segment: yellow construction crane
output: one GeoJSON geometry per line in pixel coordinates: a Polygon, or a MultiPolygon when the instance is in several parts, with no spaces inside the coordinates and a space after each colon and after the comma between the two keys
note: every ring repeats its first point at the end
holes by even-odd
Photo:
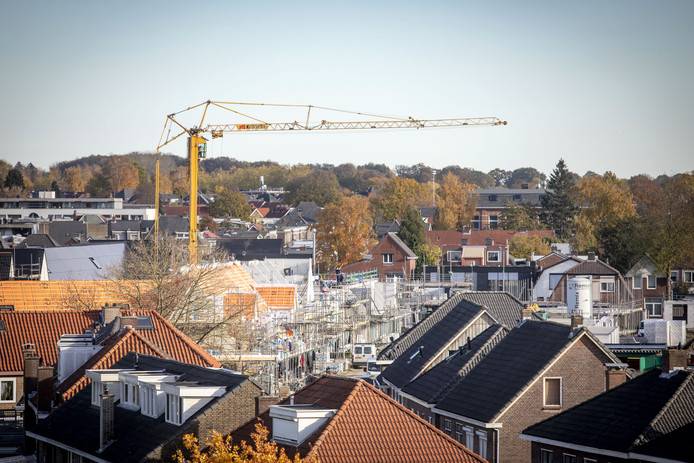
{"type": "Polygon", "coordinates": [[[278,104],[218,101],[209,100],[167,115],[156,151],[155,182],[155,240],[159,239],[159,217],[160,157],[161,149],[184,135],[188,137],[187,149],[188,153],[190,183],[189,198],[189,259],[192,265],[197,262],[197,223],[198,177],[199,159],[206,157],[207,139],[203,136],[208,133],[211,138],[221,138],[226,133],[295,131],[323,131],[377,129],[465,127],[506,125],[507,122],[496,117],[429,119],[417,119],[410,117],[399,117],[385,116],[312,105],[278,104]],[[246,107],[257,108],[287,108],[305,111],[305,122],[269,122],[263,118],[246,113],[246,107]],[[211,108],[225,110],[243,118],[241,122],[206,124],[206,119],[211,108]],[[359,116],[360,120],[311,120],[312,111],[332,112],[359,116]],[[199,122],[195,125],[188,127],[181,121],[195,109],[202,112],[199,122]],[[360,119],[365,117],[374,119],[360,119]]]}

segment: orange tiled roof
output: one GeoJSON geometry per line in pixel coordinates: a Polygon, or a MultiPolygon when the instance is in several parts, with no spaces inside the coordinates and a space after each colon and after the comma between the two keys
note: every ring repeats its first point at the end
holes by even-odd
{"type": "Polygon", "coordinates": [[[167,320],[155,311],[139,310],[124,310],[123,316],[151,316],[154,326],[153,330],[137,330],[127,327],[107,341],[103,348],[58,386],[58,393],[65,401],[73,396],[89,384],[89,380],[85,375],[86,369],[106,369],[112,366],[129,352],[136,352],[147,355],[153,355],[195,365],[214,367],[221,367],[220,363],[191,339],[176,328],[167,320]]]}
{"type": "Polygon", "coordinates": [[[232,317],[241,314],[248,320],[252,320],[256,314],[256,307],[259,296],[255,293],[242,293],[229,293],[224,295],[224,311],[225,317],[232,317]]]}
{"type": "Polygon", "coordinates": [[[46,311],[0,311],[0,320],[4,322],[5,329],[0,332],[0,371],[7,372],[23,372],[23,360],[22,345],[29,343],[34,345],[44,364],[49,366],[57,364],[57,343],[62,334],[79,334],[92,327],[99,317],[99,311],[61,311],[50,310],[46,311]]]}
{"type": "Polygon", "coordinates": [[[290,310],[296,308],[296,287],[287,285],[259,285],[255,287],[257,291],[262,297],[267,304],[269,309],[280,310],[290,310]]]}
{"type": "MultiPolygon", "coordinates": [[[[70,281],[15,281],[0,281],[0,305],[14,306],[15,310],[46,310],[79,309],[99,309],[108,303],[129,303],[128,297],[118,289],[119,285],[115,282],[109,280],[91,281],[76,280],[70,281]]],[[[145,282],[138,282],[138,284],[148,284],[145,282]]]]}
{"type": "MultiPolygon", "coordinates": [[[[314,456],[322,463],[424,463],[428,462],[445,463],[452,462],[481,463],[485,460],[364,381],[333,376],[325,376],[294,394],[294,404],[309,404],[338,410],[326,426],[316,432],[297,448],[285,447],[290,457],[298,451],[302,456],[314,456]]],[[[235,441],[248,440],[258,420],[252,420],[232,435],[235,441]]],[[[272,422],[267,411],[259,417],[271,430],[272,422]]]]}

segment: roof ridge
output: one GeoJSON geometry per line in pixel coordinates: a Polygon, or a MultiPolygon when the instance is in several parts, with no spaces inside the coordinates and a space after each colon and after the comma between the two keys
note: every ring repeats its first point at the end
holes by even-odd
{"type": "Polygon", "coordinates": [[[167,328],[171,329],[175,336],[177,337],[197,353],[201,358],[209,363],[213,367],[219,367],[221,366],[220,362],[189,337],[182,332],[171,322],[156,311],[157,310],[149,309],[154,317],[158,318],[167,328]]]}
{"type": "Polygon", "coordinates": [[[403,405],[396,401],[386,394],[374,386],[360,379],[360,383],[363,383],[364,387],[369,388],[384,400],[390,405],[395,407],[395,409],[400,411],[417,420],[420,424],[424,424],[428,429],[436,434],[442,436],[446,440],[463,450],[466,453],[474,457],[481,458],[481,457],[447,434],[443,432],[432,424],[425,420],[403,405]]]}
{"type": "Polygon", "coordinates": [[[646,439],[646,433],[648,429],[652,429],[656,423],[665,413],[673,403],[679,396],[684,388],[687,387],[692,380],[692,374],[684,370],[676,370],[678,375],[681,372],[687,375],[687,376],[678,387],[677,389],[661,409],[655,416],[646,426],[631,444],[630,448],[643,444],[650,441],[646,439]]]}

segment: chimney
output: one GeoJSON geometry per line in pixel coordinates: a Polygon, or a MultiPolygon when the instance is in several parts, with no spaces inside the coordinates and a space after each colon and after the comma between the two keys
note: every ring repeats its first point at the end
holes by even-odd
{"type": "Polygon", "coordinates": [[[38,369],[38,379],[37,400],[38,410],[42,412],[50,412],[51,408],[51,403],[53,398],[54,368],[50,366],[40,366],[38,369]]]}
{"type": "Polygon", "coordinates": [[[106,304],[102,311],[103,322],[105,326],[106,325],[114,321],[116,318],[121,316],[121,307],[115,304],[112,305],[106,304]]]}
{"type": "Polygon", "coordinates": [[[583,315],[573,314],[571,316],[571,329],[573,330],[579,328],[583,326],[583,315]]]}
{"type": "Polygon", "coordinates": [[[34,392],[38,390],[38,381],[40,358],[33,352],[25,351],[24,366],[24,381],[23,388],[25,397],[29,397],[34,392]]]}
{"type": "Polygon", "coordinates": [[[108,390],[101,395],[100,414],[100,443],[98,452],[102,452],[113,440],[114,436],[114,396],[108,390]]]}
{"type": "Polygon", "coordinates": [[[276,396],[257,396],[256,399],[256,404],[255,415],[257,416],[269,410],[270,406],[277,404],[280,400],[280,398],[276,396]]]}
{"type": "Polygon", "coordinates": [[[596,260],[596,256],[595,252],[591,251],[589,252],[588,253],[588,260],[590,261],[594,261],[596,260]]]}
{"type": "Polygon", "coordinates": [[[608,366],[606,373],[606,387],[608,391],[626,382],[627,378],[626,372],[625,365],[613,364],[608,366]]]}
{"type": "Polygon", "coordinates": [[[688,366],[689,351],[685,349],[672,348],[663,353],[663,365],[662,367],[663,371],[668,372],[677,369],[686,369],[688,366]]]}

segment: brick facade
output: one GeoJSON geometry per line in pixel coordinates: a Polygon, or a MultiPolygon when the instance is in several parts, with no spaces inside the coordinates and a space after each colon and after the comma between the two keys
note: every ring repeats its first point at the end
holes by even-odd
{"type": "Polygon", "coordinates": [[[409,258],[405,252],[389,235],[385,235],[377,245],[370,250],[371,259],[345,265],[342,269],[344,273],[354,273],[374,270],[378,271],[379,279],[396,276],[408,279],[412,276],[416,265],[416,259],[409,258]],[[383,255],[391,255],[393,259],[386,259],[383,255]]]}
{"type": "Polygon", "coordinates": [[[532,442],[531,459],[532,463],[543,463],[542,456],[543,450],[551,452],[551,463],[564,463],[564,455],[576,456],[576,463],[619,463],[632,461],[612,456],[608,457],[603,455],[594,454],[566,448],[545,444],[540,444],[532,442]]]}
{"type": "Polygon", "coordinates": [[[458,436],[458,425],[470,427],[475,431],[474,450],[479,452],[479,433],[486,433],[488,451],[487,456],[490,462],[528,462],[531,457],[531,443],[521,440],[519,436],[524,429],[531,425],[546,419],[606,391],[606,364],[612,361],[585,335],[560,356],[557,361],[532,384],[497,420],[502,426],[497,430],[487,428],[450,416],[438,415],[436,425],[445,432],[465,444],[465,435],[458,436]],[[562,404],[560,408],[547,408],[543,406],[543,398],[544,378],[562,378],[562,404]],[[498,432],[499,444],[499,459],[496,458],[494,443],[498,432]],[[452,419],[451,429],[446,429],[446,419],[452,419]]]}

